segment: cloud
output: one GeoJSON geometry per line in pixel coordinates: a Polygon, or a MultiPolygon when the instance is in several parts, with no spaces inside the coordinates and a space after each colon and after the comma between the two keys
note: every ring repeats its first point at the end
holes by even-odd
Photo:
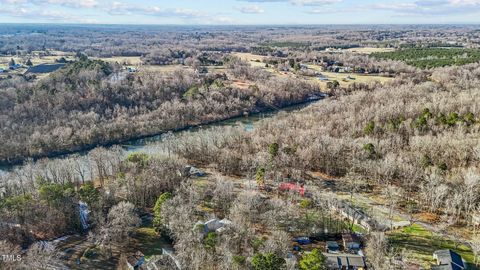
{"type": "Polygon", "coordinates": [[[176,18],[181,19],[189,23],[210,24],[232,24],[239,23],[234,20],[221,14],[211,14],[190,9],[174,8],[164,8],[156,6],[136,6],[121,2],[113,2],[111,6],[105,9],[109,14],[114,16],[137,15],[165,18],[176,18]]]}
{"type": "Polygon", "coordinates": [[[90,8],[98,6],[99,3],[95,0],[45,0],[41,1],[38,2],[45,2],[49,4],[55,4],[64,6],[77,8],[80,7],[86,8],[90,8]]]}
{"type": "Polygon", "coordinates": [[[41,20],[45,21],[60,22],[66,21],[70,22],[87,23],[93,23],[97,22],[87,18],[81,18],[74,15],[63,12],[51,10],[39,9],[30,9],[22,7],[7,7],[3,6],[5,7],[0,7],[0,14],[21,18],[30,21],[32,20],[37,21],[41,20]]]}
{"type": "Polygon", "coordinates": [[[21,6],[30,5],[46,5],[46,4],[63,6],[67,7],[76,8],[91,8],[96,7],[100,4],[95,0],[0,0],[1,4],[2,3],[13,5],[23,5],[21,6]]]}
{"type": "Polygon", "coordinates": [[[107,9],[108,13],[112,15],[121,15],[138,14],[151,16],[164,17],[177,17],[187,19],[191,18],[195,18],[208,17],[208,15],[195,10],[187,9],[182,9],[178,8],[174,9],[166,9],[155,6],[148,7],[146,6],[134,6],[119,2],[114,2],[111,7],[107,9]]]}
{"type": "Polygon", "coordinates": [[[264,10],[258,6],[256,5],[253,5],[249,6],[236,7],[234,8],[242,13],[247,14],[259,14],[264,13],[264,10]]]}
{"type": "Polygon", "coordinates": [[[239,1],[246,2],[263,3],[280,2],[289,2],[289,0],[236,0],[239,1]]]}
{"type": "Polygon", "coordinates": [[[344,0],[236,0],[239,1],[245,2],[260,3],[266,3],[283,2],[301,6],[318,6],[331,5],[333,4],[342,2],[344,0]]]}
{"type": "Polygon", "coordinates": [[[311,14],[326,14],[351,13],[356,13],[360,11],[365,11],[357,8],[340,9],[324,8],[316,8],[314,9],[313,9],[306,11],[306,13],[311,14]]]}
{"type": "Polygon", "coordinates": [[[321,6],[330,5],[342,2],[342,0],[291,0],[290,2],[293,4],[303,6],[321,6]]]}
{"type": "Polygon", "coordinates": [[[367,8],[391,11],[403,16],[435,16],[457,14],[465,14],[480,13],[480,0],[419,0],[414,2],[400,2],[384,4],[376,4],[368,6],[367,8]]]}

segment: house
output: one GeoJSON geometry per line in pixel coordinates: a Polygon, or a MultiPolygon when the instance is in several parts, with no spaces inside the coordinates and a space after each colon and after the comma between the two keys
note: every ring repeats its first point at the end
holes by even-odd
{"type": "Polygon", "coordinates": [[[127,260],[127,265],[128,269],[135,270],[140,268],[145,261],[145,258],[143,253],[139,251],[137,251],[134,255],[128,256],[126,260],[127,260]]]}
{"type": "Polygon", "coordinates": [[[137,68],[133,67],[128,67],[126,68],[129,73],[134,73],[138,71],[137,68]]]}
{"type": "Polygon", "coordinates": [[[306,195],[305,194],[305,188],[303,184],[293,183],[280,183],[279,188],[280,191],[292,191],[296,193],[297,192],[302,196],[306,195]]]}
{"type": "Polygon", "coordinates": [[[326,257],[326,269],[331,270],[362,270],[367,269],[365,259],[362,255],[346,254],[337,254],[323,253],[326,257]]]}
{"type": "Polygon", "coordinates": [[[203,228],[203,232],[204,234],[208,234],[209,232],[213,232],[220,233],[226,230],[226,226],[227,227],[233,223],[229,220],[225,219],[219,220],[215,218],[205,222],[198,221],[195,225],[194,229],[198,228],[200,226],[204,227],[203,228]]]}
{"type": "Polygon", "coordinates": [[[340,252],[340,248],[337,242],[335,241],[327,241],[325,246],[327,253],[338,253],[340,252]]]}
{"type": "Polygon", "coordinates": [[[343,233],[342,236],[343,245],[346,251],[356,253],[360,250],[361,246],[361,240],[356,234],[348,233],[343,233]]]}
{"type": "Polygon", "coordinates": [[[433,257],[436,261],[438,263],[430,269],[434,270],[462,270],[466,269],[466,265],[465,265],[461,256],[455,252],[451,250],[447,249],[443,250],[438,250],[433,253],[433,257]]]}

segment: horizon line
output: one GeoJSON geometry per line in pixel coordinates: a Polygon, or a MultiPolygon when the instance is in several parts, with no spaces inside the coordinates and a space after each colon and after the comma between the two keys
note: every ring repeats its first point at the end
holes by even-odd
{"type": "Polygon", "coordinates": [[[0,25],[53,25],[76,26],[183,26],[187,27],[198,26],[305,26],[372,26],[403,26],[407,25],[414,26],[456,26],[460,25],[465,26],[480,26],[480,23],[460,23],[462,22],[454,23],[352,23],[340,24],[342,23],[330,24],[323,23],[315,24],[288,24],[290,23],[280,24],[206,24],[208,23],[202,24],[203,23],[195,24],[171,24],[167,23],[163,24],[135,23],[70,23],[48,22],[0,22],[0,25]]]}

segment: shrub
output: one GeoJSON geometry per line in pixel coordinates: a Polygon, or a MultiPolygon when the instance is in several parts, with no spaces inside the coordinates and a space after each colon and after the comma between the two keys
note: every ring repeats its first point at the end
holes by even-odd
{"type": "Polygon", "coordinates": [[[143,168],[147,166],[148,165],[149,157],[147,154],[143,153],[132,153],[127,157],[127,161],[137,164],[141,167],[143,168]]]}
{"type": "Polygon", "coordinates": [[[266,240],[264,237],[258,237],[254,239],[253,239],[251,243],[252,246],[255,252],[259,250],[264,244],[266,240]]]}
{"type": "Polygon", "coordinates": [[[449,114],[446,120],[447,124],[447,125],[452,126],[456,124],[459,120],[459,116],[458,113],[454,112],[453,112],[449,114]]]}
{"type": "Polygon", "coordinates": [[[246,257],[244,256],[238,255],[234,255],[233,258],[233,263],[238,266],[244,266],[246,262],[246,257]]]}
{"type": "Polygon", "coordinates": [[[471,125],[475,123],[476,121],[474,114],[471,112],[469,112],[464,115],[463,116],[463,120],[467,125],[471,125]]]}
{"type": "Polygon", "coordinates": [[[431,158],[426,154],[425,154],[422,156],[421,163],[422,168],[426,168],[433,165],[431,158]]]}
{"type": "Polygon", "coordinates": [[[153,224],[157,229],[161,227],[162,225],[162,218],[161,209],[164,202],[173,197],[173,196],[170,192],[166,192],[162,194],[161,194],[157,200],[154,207],[154,215],[153,224]]]}
{"type": "Polygon", "coordinates": [[[364,145],[363,148],[367,153],[369,156],[369,158],[374,158],[376,154],[375,147],[372,143],[368,143],[364,145]]]}
{"type": "Polygon", "coordinates": [[[98,190],[97,190],[92,182],[87,182],[80,188],[79,193],[80,199],[90,205],[98,201],[100,195],[98,190]]]}
{"type": "Polygon", "coordinates": [[[368,135],[372,135],[374,133],[375,127],[375,122],[371,121],[370,122],[369,121],[364,129],[364,134],[368,136],[368,135]]]}
{"type": "Polygon", "coordinates": [[[254,256],[251,263],[254,270],[279,270],[284,268],[286,263],[285,259],[279,257],[272,253],[258,253],[254,255],[254,256]]]}
{"type": "Polygon", "coordinates": [[[325,263],[326,259],[326,257],[317,249],[315,249],[310,252],[303,254],[299,262],[299,269],[302,270],[322,270],[326,269],[325,263]]]}
{"type": "Polygon", "coordinates": [[[448,167],[446,163],[444,162],[442,162],[437,165],[438,169],[440,169],[442,171],[447,171],[448,169],[448,167]]]}
{"type": "Polygon", "coordinates": [[[312,204],[311,200],[307,199],[302,199],[300,202],[300,207],[304,209],[310,208],[312,204]]]}
{"type": "Polygon", "coordinates": [[[209,232],[205,237],[203,241],[203,243],[206,249],[214,249],[216,245],[217,240],[216,233],[214,232],[209,232]]]}
{"type": "Polygon", "coordinates": [[[261,186],[264,185],[264,180],[265,172],[266,172],[264,167],[258,167],[257,170],[256,175],[256,179],[257,185],[261,186]]]}

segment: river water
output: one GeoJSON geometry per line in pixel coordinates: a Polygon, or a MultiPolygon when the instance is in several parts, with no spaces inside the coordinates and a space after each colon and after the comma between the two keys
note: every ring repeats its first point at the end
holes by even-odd
{"type": "MultiPolygon", "coordinates": [[[[252,131],[254,128],[256,123],[261,120],[270,118],[281,112],[292,112],[297,111],[311,104],[318,102],[320,100],[312,100],[312,101],[290,106],[277,110],[259,113],[251,114],[247,116],[242,116],[216,122],[211,124],[201,125],[187,129],[175,132],[172,133],[180,135],[180,134],[188,132],[195,132],[215,127],[220,127],[243,126],[246,131],[252,131]]],[[[159,150],[155,143],[161,141],[165,133],[141,139],[135,139],[118,145],[125,149],[127,154],[134,152],[143,152],[152,154],[159,150]]],[[[0,166],[0,176],[6,173],[22,166],[23,165],[7,165],[3,166],[0,166]]],[[[73,154],[69,154],[56,157],[50,159],[65,159],[73,154]]],[[[87,155],[91,150],[74,153],[76,154],[87,155]]]]}

